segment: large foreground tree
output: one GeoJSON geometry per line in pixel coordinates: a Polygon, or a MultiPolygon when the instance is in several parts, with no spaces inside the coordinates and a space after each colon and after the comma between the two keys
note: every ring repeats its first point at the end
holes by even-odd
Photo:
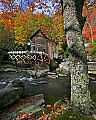
{"type": "Polygon", "coordinates": [[[66,34],[67,41],[69,53],[70,64],[71,82],[71,103],[76,110],[79,110],[85,114],[87,114],[90,108],[90,99],[89,84],[88,73],[87,60],[86,53],[83,40],[82,37],[82,29],[84,25],[85,21],[84,17],[82,17],[82,10],[84,2],[84,0],[61,0],[62,5],[63,9],[63,13],[64,27],[66,34]]]}

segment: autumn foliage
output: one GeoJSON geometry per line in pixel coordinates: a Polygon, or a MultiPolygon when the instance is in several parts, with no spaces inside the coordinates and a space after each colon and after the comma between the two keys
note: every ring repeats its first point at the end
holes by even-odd
{"type": "MultiPolygon", "coordinates": [[[[24,1],[20,0],[19,2],[16,0],[8,1],[10,0],[1,0],[0,3],[2,6],[0,10],[1,14],[0,15],[0,33],[1,31],[0,38],[0,43],[2,47],[0,48],[4,48],[5,46],[9,49],[6,50],[12,50],[17,49],[17,46],[25,46],[27,43],[29,39],[32,34],[39,29],[40,29],[51,39],[59,44],[59,52],[61,53],[65,50],[61,47],[66,43],[66,40],[63,26],[63,22],[61,5],[59,0],[51,0],[53,1],[45,0],[46,1],[40,0],[34,0],[34,2],[28,0],[24,1]]],[[[83,29],[83,38],[88,40],[88,42],[93,42],[96,38],[96,7],[94,3],[89,4],[88,2],[85,2],[85,5],[83,11],[83,15],[86,16],[86,21],[85,25],[83,29]]]]}
{"type": "MultiPolygon", "coordinates": [[[[50,10],[49,1],[47,0],[44,2],[41,0],[34,0],[34,2],[27,1],[22,3],[22,0],[18,5],[15,0],[11,1],[13,2],[6,0],[7,1],[3,0],[1,2],[4,7],[4,10],[2,6],[2,11],[0,15],[0,29],[2,28],[1,26],[3,26],[5,28],[0,31],[4,31],[7,27],[7,33],[12,35],[10,39],[10,35],[6,37],[5,38],[5,33],[1,35],[0,34],[0,38],[4,38],[0,40],[1,45],[5,43],[5,42],[2,41],[7,41],[7,45],[9,43],[10,45],[10,41],[14,44],[13,51],[16,47],[17,46],[23,46],[27,43],[29,39],[32,34],[39,29],[40,29],[52,40],[59,43],[60,44],[59,51],[62,51],[62,45],[65,39],[64,31],[63,26],[62,11],[60,7],[60,2],[53,0],[50,4],[53,4],[50,6],[55,8],[53,9],[55,10],[51,9],[50,10]],[[59,10],[56,9],[59,8],[59,10]],[[25,7],[24,5],[25,3],[25,7]],[[38,12],[37,10],[38,8],[38,12]]],[[[10,49],[12,49],[11,47],[10,49]]]]}
{"type": "Polygon", "coordinates": [[[96,39],[96,7],[94,5],[90,5],[88,8],[88,10],[84,9],[84,11],[82,12],[86,12],[82,14],[86,14],[85,15],[87,14],[86,22],[83,30],[83,37],[89,39],[90,40],[94,39],[92,40],[96,39]]]}
{"type": "Polygon", "coordinates": [[[94,56],[96,56],[96,6],[94,2],[90,3],[91,4],[87,3],[84,7],[83,11],[83,15],[86,17],[86,21],[82,32],[83,33],[83,37],[85,41],[85,42],[89,43],[90,51],[89,55],[94,56]]]}

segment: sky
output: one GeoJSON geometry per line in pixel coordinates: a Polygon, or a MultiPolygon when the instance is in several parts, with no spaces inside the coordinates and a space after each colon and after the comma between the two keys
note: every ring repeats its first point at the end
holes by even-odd
{"type": "MultiPolygon", "coordinates": [[[[50,10],[53,14],[55,11],[53,6],[52,8],[52,0],[40,0],[40,2],[45,3],[45,1],[48,1],[47,5],[50,7],[50,10]]],[[[28,0],[22,0],[22,1],[23,5],[22,3],[24,9],[26,9],[28,6],[29,5],[25,2],[24,4],[23,2],[28,0]]],[[[45,14],[48,14],[48,11],[47,13],[48,9],[46,8],[41,8],[44,10],[45,14]]],[[[15,0],[17,4],[21,4],[20,3],[21,0],[15,0]]],[[[36,12],[40,12],[39,13],[41,12],[40,8],[39,10],[37,6],[36,10],[36,12]]],[[[4,7],[0,2],[0,8],[1,8],[5,8],[4,7]]],[[[34,0],[29,0],[29,2],[34,2],[34,0]]],[[[93,2],[95,0],[90,0],[90,2],[93,2]]],[[[56,4],[54,5],[58,7],[58,5],[56,4]]],[[[38,7],[39,2],[38,5],[37,3],[36,3],[38,7]]],[[[0,9],[0,13],[1,13],[1,9],[0,9]]],[[[39,0],[37,0],[37,1],[38,1],[39,0]]]]}
{"type": "MultiPolygon", "coordinates": [[[[50,8],[51,13],[55,13],[56,9],[55,11],[53,6],[52,8],[52,0],[40,0],[41,3],[45,3],[45,1],[48,1],[47,5],[51,7],[50,8]]],[[[48,14],[48,11],[47,13],[48,9],[46,8],[42,8],[42,10],[38,9],[38,7],[37,8],[35,12],[39,12],[39,13],[43,10],[45,14],[48,14]]],[[[34,2],[34,0],[29,0],[29,2],[34,2]]],[[[58,4],[57,3],[54,5],[58,7],[58,4]]],[[[90,0],[90,2],[93,2],[95,0],[90,0]]],[[[38,2],[37,5],[38,6],[38,2]]],[[[22,1],[23,1],[24,0],[22,0],[22,1]]],[[[39,0],[37,0],[37,1],[38,1],[39,0]]],[[[59,0],[59,1],[60,1],[61,0],[59,0]]],[[[26,5],[25,6],[26,8],[26,5]]]]}
{"type": "MultiPolygon", "coordinates": [[[[52,5],[52,0],[45,0],[40,0],[40,2],[38,3],[36,2],[35,1],[35,5],[37,5],[36,9],[35,7],[35,12],[39,12],[39,13],[43,10],[45,14],[48,14],[48,9],[51,11],[49,12],[55,13],[54,7],[52,5]],[[41,11],[41,9],[38,9],[38,6],[40,7],[40,5],[38,4],[42,3],[44,3],[45,5],[45,1],[46,1],[46,5],[50,8],[48,8],[47,8],[43,6],[41,11]]],[[[23,8],[24,9],[26,9],[28,6],[27,0],[22,0],[22,4],[21,5],[23,8]],[[24,3],[24,1],[25,1],[25,2],[24,3]]],[[[14,4],[20,5],[20,4],[21,0],[15,0],[16,2],[14,4]]],[[[4,7],[1,3],[0,5],[0,8],[3,8],[4,10],[4,7]]],[[[59,7],[58,6],[57,2],[55,5],[54,3],[55,7],[59,7]]],[[[34,0],[29,0],[29,2],[34,2],[34,0]]],[[[8,8],[6,9],[10,11],[10,9],[8,8]]],[[[0,11],[0,13],[1,13],[1,12],[0,11]]],[[[38,0],[37,0],[37,1],[38,1],[38,0]]]]}

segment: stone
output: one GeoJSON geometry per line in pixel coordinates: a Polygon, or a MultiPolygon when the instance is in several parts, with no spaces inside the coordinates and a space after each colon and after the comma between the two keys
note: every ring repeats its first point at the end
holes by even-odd
{"type": "Polygon", "coordinates": [[[20,97],[25,95],[25,86],[23,82],[18,79],[15,80],[11,81],[12,82],[8,84],[5,88],[0,90],[0,108],[6,107],[14,103],[19,99],[22,98],[20,97]]]}
{"type": "MultiPolygon", "coordinates": [[[[37,115],[38,117],[41,116],[44,110],[44,108],[39,106],[34,105],[36,104],[33,105],[27,106],[23,109],[20,111],[16,111],[10,114],[9,117],[10,118],[16,119],[17,115],[26,116],[27,115],[28,116],[29,114],[31,120],[33,118],[34,119],[37,115]]],[[[25,117],[25,119],[26,119],[26,118],[25,117]]]]}
{"type": "Polygon", "coordinates": [[[58,77],[58,75],[48,75],[49,78],[57,79],[58,77]]]}
{"type": "Polygon", "coordinates": [[[35,86],[38,86],[38,83],[32,82],[34,83],[29,83],[35,86]]]}
{"type": "Polygon", "coordinates": [[[63,77],[68,76],[68,74],[64,74],[60,73],[58,75],[59,77],[63,77]]]}
{"type": "Polygon", "coordinates": [[[44,76],[45,73],[44,70],[41,70],[36,72],[36,76],[34,77],[39,78],[43,76],[44,76]]]}
{"type": "Polygon", "coordinates": [[[52,75],[56,75],[56,72],[47,72],[47,74],[52,75]]]}
{"type": "Polygon", "coordinates": [[[58,68],[58,63],[53,59],[52,59],[49,66],[50,71],[56,70],[57,66],[58,68]]]}
{"type": "Polygon", "coordinates": [[[27,70],[28,73],[33,77],[37,76],[36,75],[36,70],[27,70]]]}
{"type": "Polygon", "coordinates": [[[32,77],[39,78],[47,74],[45,73],[49,71],[49,69],[42,69],[44,70],[40,69],[36,69],[38,70],[27,70],[27,71],[32,77]]]}
{"type": "Polygon", "coordinates": [[[15,108],[17,109],[11,112],[12,113],[7,113],[7,115],[3,116],[1,120],[7,120],[8,119],[9,120],[16,119],[17,116],[21,115],[22,117],[28,115],[30,115],[30,119],[33,118],[37,117],[35,116],[40,116],[43,112],[45,109],[43,106],[45,103],[44,98],[43,100],[44,95],[43,94],[39,94],[39,95],[32,96],[28,99],[32,99],[30,98],[34,99],[34,103],[27,103],[24,105],[17,108],[15,108]]]}
{"type": "Polygon", "coordinates": [[[19,88],[11,88],[1,89],[0,92],[0,107],[1,109],[8,106],[13,104],[15,102],[22,96],[23,92],[23,88],[21,87],[17,87],[19,88]]]}
{"type": "Polygon", "coordinates": [[[17,72],[17,70],[13,68],[7,68],[3,70],[6,72],[17,72]]]}
{"type": "Polygon", "coordinates": [[[20,114],[30,114],[30,113],[35,113],[42,110],[42,109],[41,107],[35,104],[33,105],[33,104],[31,104],[30,105],[28,104],[28,105],[26,105],[26,107],[24,108],[24,109],[22,109],[19,111],[20,112],[20,114]],[[25,108],[26,108],[26,109],[25,108]]]}
{"type": "Polygon", "coordinates": [[[92,71],[88,70],[88,74],[92,74],[96,75],[96,70],[94,71],[92,71]]]}
{"type": "Polygon", "coordinates": [[[5,88],[9,88],[18,87],[22,87],[24,90],[25,85],[24,84],[20,79],[15,79],[17,80],[10,81],[12,82],[8,84],[5,88]]]}
{"type": "Polygon", "coordinates": [[[38,82],[38,84],[47,84],[47,82],[45,81],[42,81],[38,82]]]}
{"type": "Polygon", "coordinates": [[[35,105],[40,106],[45,104],[45,102],[43,98],[41,98],[35,102],[35,105]]]}

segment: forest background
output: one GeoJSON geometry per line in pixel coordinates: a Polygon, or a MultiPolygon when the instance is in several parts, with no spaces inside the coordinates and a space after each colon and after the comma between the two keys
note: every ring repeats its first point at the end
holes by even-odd
{"type": "MultiPolygon", "coordinates": [[[[35,33],[38,29],[41,29],[46,35],[50,39],[58,43],[59,45],[59,49],[58,47],[59,54],[64,56],[68,55],[68,53],[66,47],[66,40],[64,30],[62,14],[62,10],[60,2],[60,0],[1,0],[0,3],[0,50],[3,51],[25,50],[27,49],[27,44],[29,41],[31,35],[35,33]]],[[[86,22],[82,32],[84,41],[89,49],[88,54],[89,56],[94,57],[96,56],[96,8],[95,1],[92,1],[86,0],[83,9],[83,16],[86,16],[86,22]]]]}

